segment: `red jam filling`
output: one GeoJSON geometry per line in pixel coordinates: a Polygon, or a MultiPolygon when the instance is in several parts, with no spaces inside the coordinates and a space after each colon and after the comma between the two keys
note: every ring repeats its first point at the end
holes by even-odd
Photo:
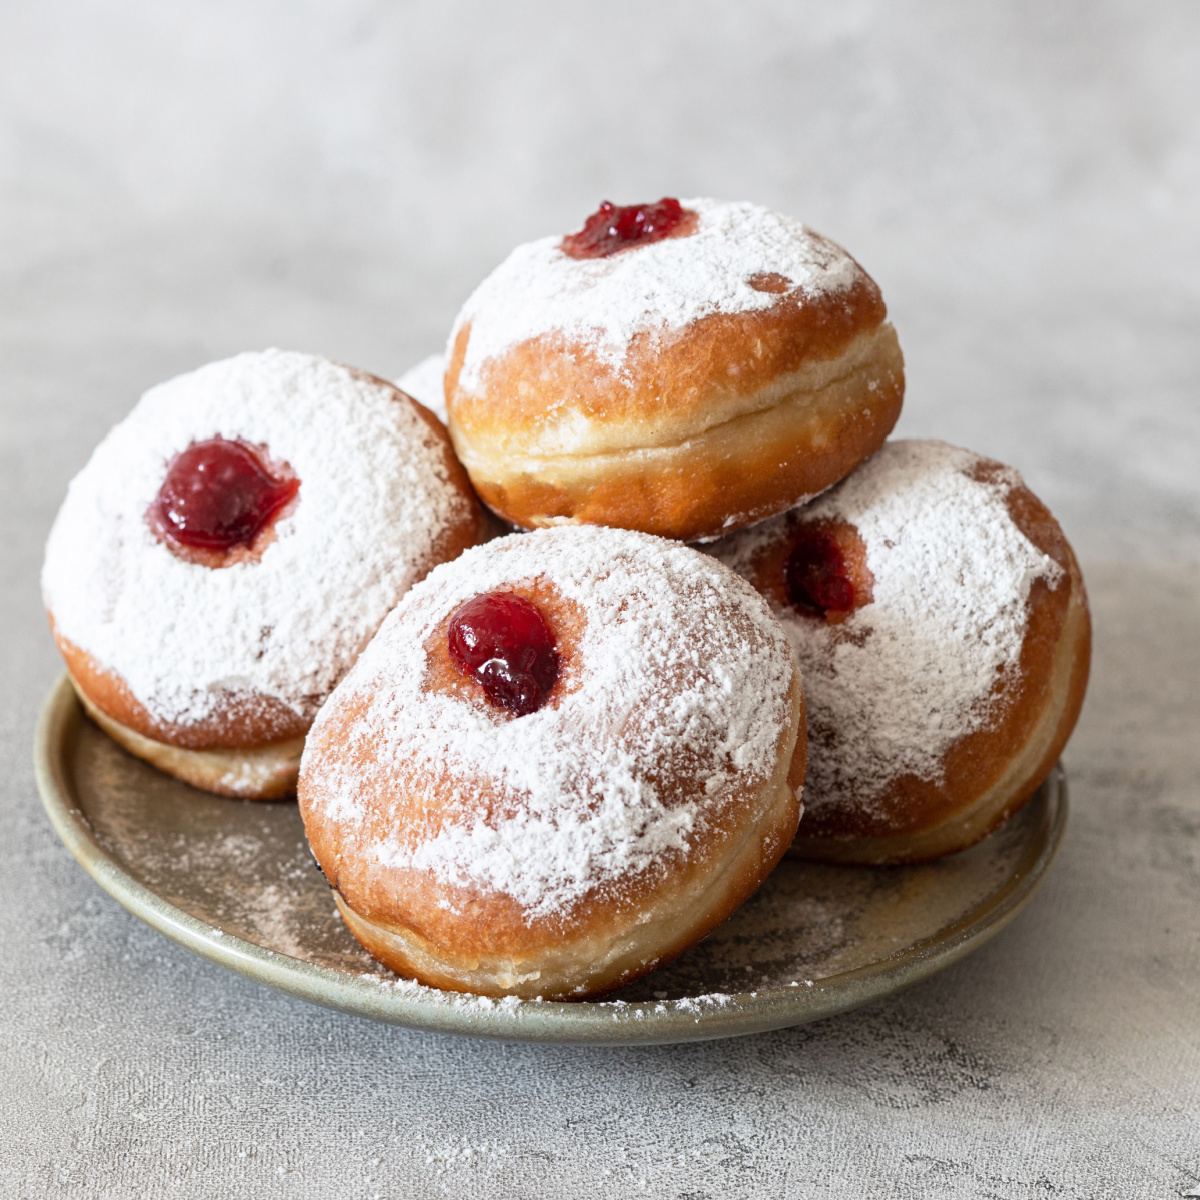
{"type": "Polygon", "coordinates": [[[292,500],[300,486],[299,479],[276,479],[253,448],[219,436],[190,446],[172,461],[154,503],[153,512],[163,532],[180,546],[209,551],[227,551],[239,546],[250,546],[276,515],[292,500]]]}
{"type": "Polygon", "coordinates": [[[625,206],[615,206],[607,201],[602,202],[598,210],[587,218],[582,229],[563,237],[562,249],[568,256],[578,259],[607,257],[631,247],[660,241],[672,235],[694,213],[682,207],[677,199],[666,197],[656,203],[625,206]]]}
{"type": "Polygon", "coordinates": [[[855,607],[857,597],[854,584],[850,577],[842,548],[834,538],[817,527],[802,527],[785,565],[785,581],[788,597],[796,607],[814,616],[824,616],[829,613],[847,613],[855,607]]]}
{"type": "Polygon", "coordinates": [[[452,616],[448,630],[449,653],[458,669],[478,681],[491,702],[508,709],[519,716],[532,713],[543,705],[558,676],[559,661],[553,637],[538,607],[529,600],[510,592],[494,592],[478,596],[463,604],[452,616]]]}

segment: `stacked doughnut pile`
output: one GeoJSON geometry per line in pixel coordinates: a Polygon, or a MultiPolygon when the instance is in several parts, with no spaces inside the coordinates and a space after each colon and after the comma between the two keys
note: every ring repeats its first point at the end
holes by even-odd
{"type": "Polygon", "coordinates": [[[42,586],[54,634],[85,710],[126,749],[199,788],[253,800],[298,794],[309,842],[349,929],[379,961],[426,984],[489,995],[592,997],[631,981],[699,940],[755,891],[785,853],[849,864],[909,863],[959,851],[985,836],[1025,803],[1053,766],[1076,721],[1087,680],[1091,631],[1081,572],[1057,522],[1010,467],[937,441],[887,441],[903,404],[903,358],[877,285],[843,249],[794,220],[750,204],[670,200],[621,208],[605,204],[576,232],[520,246],[470,296],[452,331],[429,408],[385,380],[311,356],[269,350],[219,362],[151,389],[72,483],[48,543],[42,586]]]}

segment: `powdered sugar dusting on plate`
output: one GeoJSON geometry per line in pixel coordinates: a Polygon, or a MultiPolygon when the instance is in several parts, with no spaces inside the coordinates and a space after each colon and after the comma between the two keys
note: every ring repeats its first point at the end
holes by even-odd
{"type": "Polygon", "coordinates": [[[367,817],[362,796],[382,779],[385,790],[426,789],[431,778],[443,777],[432,805],[446,816],[435,831],[399,827],[387,818],[388,838],[344,853],[373,854],[385,866],[429,871],[441,883],[470,885],[512,896],[531,917],[560,913],[594,890],[652,870],[664,854],[686,855],[694,838],[748,781],[759,785],[776,773],[779,742],[791,720],[788,695],[795,668],[791,648],[761,597],[733,573],[692,549],[643,534],[596,527],[564,527],[496,540],[436,569],[392,614],[314,724],[302,766],[302,782],[318,757],[320,774],[312,802],[339,825],[344,847],[354,842],[367,817]],[[536,712],[513,720],[472,696],[426,689],[426,640],[448,613],[476,594],[541,577],[581,609],[587,623],[574,660],[579,686],[536,712]],[[365,711],[343,740],[338,712],[366,700],[365,711]],[[489,814],[480,811],[476,798],[480,781],[503,799],[489,814]],[[688,785],[672,791],[658,781],[674,776],[688,785]],[[325,745],[331,727],[339,741],[325,745]]]}
{"type": "Polygon", "coordinates": [[[1041,577],[1056,587],[1065,572],[1026,538],[1010,517],[1005,498],[1021,477],[1011,469],[980,483],[970,474],[984,459],[938,441],[891,441],[829,493],[813,503],[714,544],[709,550],[738,571],[751,576],[756,555],[798,519],[834,519],[854,524],[863,540],[874,581],[873,600],[836,626],[772,604],[794,646],[803,670],[810,736],[805,802],[815,812],[824,803],[868,805],[893,779],[908,773],[935,783],[941,776],[941,758],[953,743],[984,725],[993,713],[995,682],[1017,664],[1027,625],[1027,601],[1033,582],[1041,577]]]}
{"type": "Polygon", "coordinates": [[[751,288],[749,278],[766,273],[784,275],[805,297],[847,289],[864,274],[844,250],[795,219],[749,203],[694,199],[682,202],[700,218],[694,234],[641,245],[606,258],[574,259],[562,252],[560,234],[517,247],[467,300],[449,337],[451,349],[464,323],[472,326],[458,385],[469,390],[479,387],[484,365],[521,343],[545,335],[559,334],[586,345],[599,361],[621,372],[632,338],[639,333],[669,334],[711,314],[752,312],[778,304],[779,295],[751,288]]]}
{"type": "Polygon", "coordinates": [[[149,390],[126,419],[110,432],[72,483],[49,538],[42,581],[44,596],[62,635],[121,676],[152,716],[183,725],[211,716],[228,692],[253,692],[277,698],[304,718],[311,717],[389,611],[423,569],[448,525],[466,519],[469,505],[447,475],[442,445],[422,418],[390,388],[341,366],[309,355],[270,350],[214,363],[149,390]],[[296,508],[276,524],[276,538],[256,561],[215,570],[181,560],[153,536],[145,518],[172,458],[190,444],[217,435],[267,447],[270,458],[286,461],[301,481],[296,508]]]}

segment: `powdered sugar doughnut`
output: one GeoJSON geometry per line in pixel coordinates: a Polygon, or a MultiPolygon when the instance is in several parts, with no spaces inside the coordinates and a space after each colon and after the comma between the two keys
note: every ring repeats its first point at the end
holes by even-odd
{"type": "Polygon", "coordinates": [[[303,737],[316,711],[400,597],[437,563],[455,556],[479,537],[483,515],[438,421],[383,380],[315,357],[272,350],[219,361],[151,389],[102,442],[70,487],[48,541],[42,583],[52,626],[76,688],[90,713],[125,747],[181,778],[212,791],[257,798],[286,794],[294,785],[303,737]]]}
{"type": "Polygon", "coordinates": [[[600,528],[567,528],[511,536],[480,546],[436,570],[406,596],[318,715],[305,748],[298,792],[307,835],[348,926],[368,950],[394,970],[435,986],[494,995],[582,997],[608,990],[639,976],[704,936],[759,886],[795,834],[804,757],[802,696],[791,647],[760,596],[733,572],[692,549],[640,534],[600,528]],[[547,632],[554,664],[524,716],[489,699],[485,675],[463,673],[451,647],[464,612],[499,602],[522,609],[547,632]]]}
{"type": "Polygon", "coordinates": [[[445,385],[451,437],[480,495],[501,517],[525,528],[567,523],[608,524],[692,541],[718,535],[785,510],[838,481],[882,442],[899,416],[904,384],[902,356],[877,285],[843,249],[790,218],[751,204],[697,199],[595,213],[580,234],[550,237],[517,248],[469,297],[450,335],[445,385]]]}
{"type": "Polygon", "coordinates": [[[1061,528],[1011,468],[935,440],[891,442],[821,500],[715,544],[712,551],[759,588],[786,629],[804,671],[810,739],[805,816],[795,847],[804,856],[834,861],[879,863],[923,860],[964,848],[984,836],[1020,807],[1048,774],[1071,733],[1082,703],[1090,660],[1090,621],[1082,576],[1061,528]]]}

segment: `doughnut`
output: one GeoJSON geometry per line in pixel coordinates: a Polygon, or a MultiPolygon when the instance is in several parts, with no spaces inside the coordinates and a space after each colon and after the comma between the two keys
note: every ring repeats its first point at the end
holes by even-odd
{"type": "Polygon", "coordinates": [[[903,359],[878,286],[843,249],[793,219],[749,203],[665,199],[654,205],[602,206],[577,233],[521,245],[473,292],[458,317],[448,342],[445,390],[451,438],[481,498],[504,519],[521,528],[600,523],[690,541],[715,537],[780,513],[833,485],[882,443],[898,418],[904,390],[903,359]]]}
{"type": "Polygon", "coordinates": [[[805,816],[792,852],[802,857],[845,863],[905,863],[935,858],[973,845],[1019,809],[1052,770],[1077,720],[1087,683],[1091,641],[1088,603],[1079,567],[1059,525],[1013,469],[939,441],[890,441],[820,500],[717,542],[709,549],[758,588],[790,636],[804,675],[809,739],[805,816]]]}
{"type": "Polygon", "coordinates": [[[318,709],[403,593],[441,561],[454,557],[479,538],[484,517],[440,423],[414,400],[373,376],[309,355],[269,350],[216,362],[152,388],[108,435],[70,485],[48,541],[41,585],[53,632],[83,706],[124,748],[176,777],[208,791],[251,799],[277,798],[294,790],[304,737],[318,709]]]}
{"type": "Polygon", "coordinates": [[[805,757],[802,692],[792,648],[762,598],[732,571],[694,549],[643,534],[598,527],[567,527],[513,535],[487,543],[438,568],[409,592],[320,711],[305,747],[297,793],[307,837],[348,928],[372,955],[400,974],[440,988],[497,996],[582,998],[615,989],[683,951],[720,923],[760,885],[796,833],[805,757]]]}

